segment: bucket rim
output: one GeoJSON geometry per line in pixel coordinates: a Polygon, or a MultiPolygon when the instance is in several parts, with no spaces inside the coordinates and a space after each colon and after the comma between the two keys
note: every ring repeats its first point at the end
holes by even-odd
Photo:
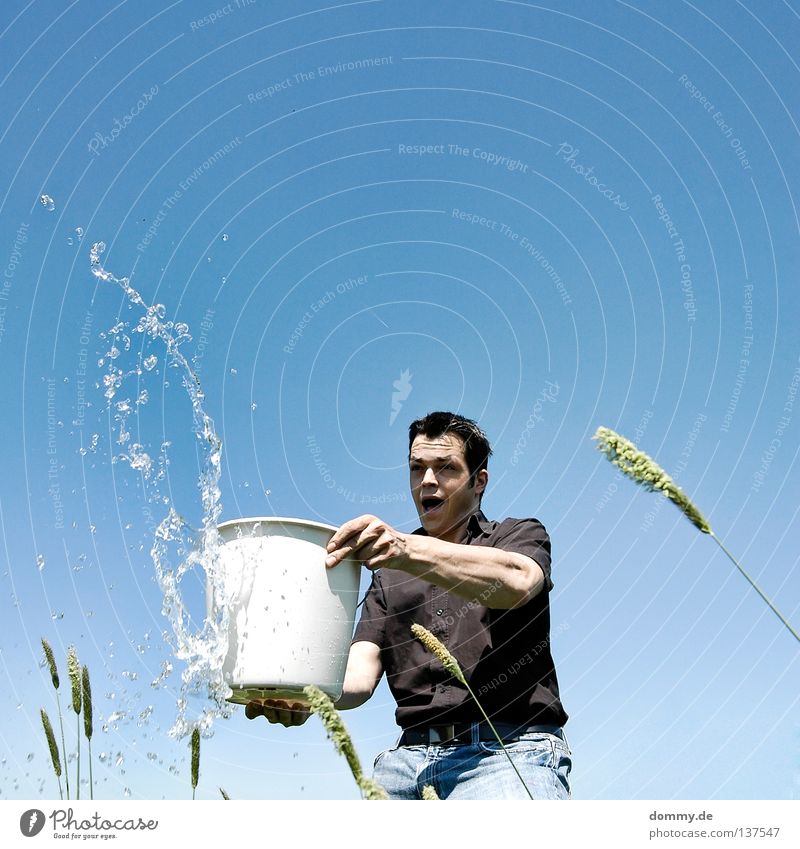
{"type": "Polygon", "coordinates": [[[227,520],[217,525],[217,531],[227,530],[238,525],[254,525],[259,523],[277,525],[291,525],[324,530],[330,532],[335,532],[338,528],[335,526],[311,520],[289,517],[267,516],[260,517],[245,517],[227,520]]]}

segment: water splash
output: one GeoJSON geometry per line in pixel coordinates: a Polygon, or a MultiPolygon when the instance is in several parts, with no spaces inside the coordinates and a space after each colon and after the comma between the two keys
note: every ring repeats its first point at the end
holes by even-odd
{"type": "Polygon", "coordinates": [[[39,199],[41,204],[49,211],[55,211],[55,203],[53,198],[47,194],[42,194],[39,199]]]}
{"type": "MultiPolygon", "coordinates": [[[[107,370],[102,381],[105,396],[110,407],[127,377],[134,375],[140,378],[158,363],[155,355],[148,356],[139,366],[126,373],[117,363],[120,343],[126,351],[130,349],[132,334],[140,334],[166,347],[165,365],[178,369],[192,406],[193,430],[201,445],[203,464],[198,486],[202,508],[202,524],[200,530],[193,530],[157,488],[163,470],[153,475],[154,461],[139,442],[132,442],[126,425],[128,417],[138,404],[146,402],[147,395],[139,395],[133,406],[128,398],[115,402],[113,407],[120,429],[118,441],[126,450],[114,460],[123,460],[140,473],[148,500],[169,505],[167,513],[155,530],[151,556],[163,598],[162,612],[168,619],[172,632],[168,637],[176,657],[187,664],[181,675],[182,684],[177,716],[169,735],[180,738],[188,734],[198,725],[203,733],[209,730],[215,717],[232,715],[233,707],[224,700],[231,692],[222,675],[222,666],[228,647],[228,595],[220,566],[221,538],[217,530],[222,510],[220,486],[222,443],[215,430],[214,423],[203,408],[204,395],[197,375],[180,349],[191,337],[186,323],[167,321],[165,305],[148,305],[125,277],[119,278],[103,267],[100,259],[106,244],[99,242],[92,246],[90,253],[92,274],[99,280],[120,287],[131,305],[140,309],[143,314],[128,336],[126,322],[119,322],[104,336],[113,337],[110,349],[100,362],[107,370]],[[199,627],[194,623],[181,595],[181,582],[184,576],[202,572],[218,603],[199,627]],[[211,696],[198,720],[187,720],[187,697],[191,694],[211,696]]],[[[166,661],[161,674],[152,685],[157,688],[173,667],[166,661]]],[[[165,462],[166,442],[162,447],[161,459],[165,462]]]]}

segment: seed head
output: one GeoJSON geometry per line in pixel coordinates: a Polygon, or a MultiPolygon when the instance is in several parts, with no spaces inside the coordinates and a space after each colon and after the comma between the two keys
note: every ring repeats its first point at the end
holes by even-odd
{"type": "Polygon", "coordinates": [[[199,728],[195,727],[191,736],[191,782],[193,790],[197,787],[199,776],[200,748],[200,732],[199,728]]]}
{"type": "Polygon", "coordinates": [[[637,448],[635,444],[609,428],[599,427],[593,437],[598,443],[597,448],[627,476],[650,491],[657,491],[670,499],[701,532],[708,534],[712,533],[711,527],[701,512],[665,471],[648,455],[637,448]]]}
{"type": "Polygon", "coordinates": [[[345,757],[355,780],[359,785],[363,776],[361,766],[350,737],[339,714],[330,698],[321,690],[312,684],[304,688],[304,693],[309,702],[310,709],[319,716],[330,740],[332,741],[337,751],[345,757]]]}
{"type": "Polygon", "coordinates": [[[67,661],[69,678],[70,678],[72,694],[72,707],[76,714],[80,714],[82,701],[81,696],[81,676],[80,667],[74,646],[70,646],[68,650],[67,661]]]}
{"type": "Polygon", "coordinates": [[[48,642],[43,637],[41,641],[44,653],[49,669],[53,686],[58,691],[60,683],[56,663],[52,649],[48,642]]]}
{"type": "Polygon", "coordinates": [[[457,661],[444,645],[429,630],[418,624],[414,623],[411,627],[412,632],[417,639],[433,654],[438,658],[447,671],[463,684],[467,684],[465,677],[457,661]]]}
{"type": "Polygon", "coordinates": [[[421,795],[423,800],[440,800],[440,798],[431,784],[423,786],[421,795]]]}
{"type": "Polygon", "coordinates": [[[93,714],[91,690],[88,667],[84,664],[82,667],[82,694],[84,714],[84,725],[85,735],[88,740],[91,740],[93,729],[93,714]]]}
{"type": "Polygon", "coordinates": [[[41,707],[40,712],[50,754],[56,776],[60,778],[62,771],[59,754],[51,723],[45,709],[41,707]]]}
{"type": "Polygon", "coordinates": [[[386,800],[387,796],[384,790],[377,784],[363,775],[362,768],[351,739],[341,718],[331,699],[324,692],[314,685],[307,685],[303,691],[312,711],[318,715],[324,726],[328,737],[333,743],[337,751],[345,757],[351,772],[364,797],[368,800],[386,800]]]}

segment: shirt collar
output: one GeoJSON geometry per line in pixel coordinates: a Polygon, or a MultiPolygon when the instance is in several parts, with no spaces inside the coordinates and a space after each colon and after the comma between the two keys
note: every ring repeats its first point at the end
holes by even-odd
{"type": "MultiPolygon", "coordinates": [[[[490,534],[495,524],[488,519],[479,508],[476,512],[471,515],[467,523],[467,542],[482,534],[490,534]]],[[[417,535],[428,535],[422,526],[412,532],[417,535]]]]}

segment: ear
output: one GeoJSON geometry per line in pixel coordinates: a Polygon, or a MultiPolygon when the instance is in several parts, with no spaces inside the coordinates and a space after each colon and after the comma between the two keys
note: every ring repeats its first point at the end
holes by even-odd
{"type": "Polygon", "coordinates": [[[487,469],[481,469],[475,476],[475,482],[474,486],[476,494],[479,496],[483,494],[488,484],[489,474],[487,469]]]}

